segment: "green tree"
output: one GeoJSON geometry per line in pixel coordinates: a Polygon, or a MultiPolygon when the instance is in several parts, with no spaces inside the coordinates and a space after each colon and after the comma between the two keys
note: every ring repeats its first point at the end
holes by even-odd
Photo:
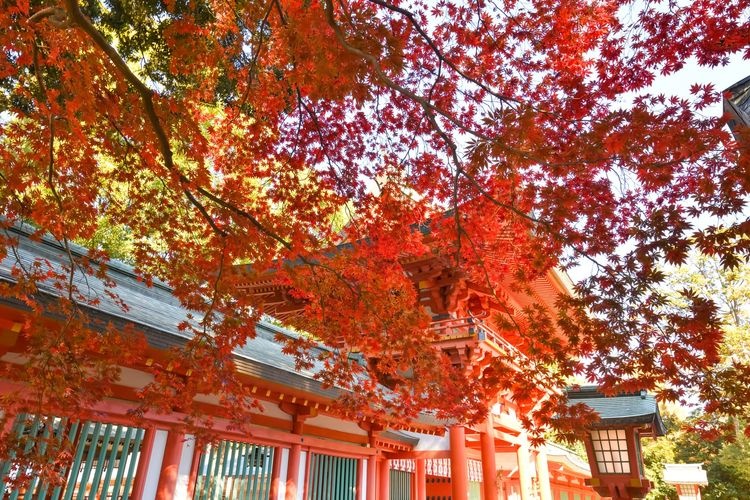
{"type": "Polygon", "coordinates": [[[663,481],[664,463],[676,463],[677,439],[683,420],[679,414],[678,407],[663,406],[660,410],[667,430],[667,435],[661,438],[645,440],[642,443],[643,460],[647,478],[652,481],[653,486],[646,498],[650,500],[665,499],[677,499],[676,489],[663,481]]]}
{"type": "Polygon", "coordinates": [[[721,414],[733,420],[734,434],[740,434],[740,420],[747,421],[750,416],[750,263],[747,258],[739,260],[734,267],[724,267],[719,257],[693,252],[682,266],[666,269],[667,278],[665,282],[667,289],[673,290],[671,294],[667,293],[668,303],[664,313],[670,314],[677,310],[688,308],[691,302],[696,300],[714,304],[721,323],[722,340],[719,346],[719,361],[704,374],[712,393],[711,403],[703,408],[704,412],[721,414]]]}
{"type": "Polygon", "coordinates": [[[662,482],[663,463],[703,463],[710,483],[703,490],[704,499],[746,499],[750,490],[750,441],[740,430],[746,425],[750,409],[747,398],[750,357],[750,263],[743,261],[733,268],[724,268],[716,257],[694,253],[684,265],[669,269],[666,283],[676,293],[670,296],[670,307],[685,307],[684,297],[696,297],[713,300],[717,307],[724,336],[720,348],[720,361],[706,375],[713,382],[720,405],[699,408],[686,420],[671,412],[665,411],[665,421],[671,432],[663,439],[644,445],[644,460],[649,478],[656,484],[648,498],[673,498],[672,488],[662,482]],[[737,380],[745,380],[744,384],[729,383],[729,375],[738,376],[737,380]]]}
{"type": "MultiPolygon", "coordinates": [[[[677,462],[692,463],[703,463],[708,475],[708,484],[703,490],[703,497],[707,500],[713,500],[746,499],[750,490],[750,446],[747,439],[741,435],[735,438],[732,434],[722,436],[714,440],[705,439],[700,433],[685,430],[677,434],[675,441],[675,455],[677,462]]],[[[707,415],[699,414],[687,423],[693,423],[697,420],[705,420],[707,415]]],[[[717,424],[722,424],[721,419],[717,418],[717,424]]]]}

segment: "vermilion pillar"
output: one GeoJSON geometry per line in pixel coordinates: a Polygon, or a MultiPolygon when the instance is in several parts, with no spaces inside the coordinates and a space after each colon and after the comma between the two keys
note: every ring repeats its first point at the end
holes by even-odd
{"type": "Polygon", "coordinates": [[[368,458],[367,469],[367,481],[366,500],[376,500],[377,480],[377,462],[376,457],[377,456],[373,455],[368,458]]]}
{"type": "Polygon", "coordinates": [[[415,500],[426,500],[426,459],[415,459],[415,486],[416,484],[415,493],[415,500]]]}
{"type": "Polygon", "coordinates": [[[490,415],[487,421],[485,431],[480,433],[480,439],[482,466],[484,500],[496,500],[498,496],[498,492],[496,480],[497,473],[495,455],[494,429],[490,415]]]}
{"type": "Polygon", "coordinates": [[[178,476],[178,472],[182,451],[184,439],[184,434],[179,432],[169,431],[166,442],[163,456],[156,496],[156,500],[173,500],[178,476]]]}
{"type": "Polygon", "coordinates": [[[132,498],[140,498],[143,494],[154,442],[155,427],[147,427],[145,430],[144,437],[141,445],[140,456],[137,466],[133,488],[131,495],[132,498]]]}
{"type": "Polygon", "coordinates": [[[285,500],[296,500],[298,487],[297,483],[299,475],[301,450],[301,444],[297,443],[291,445],[287,469],[287,473],[285,495],[285,500]]]}
{"type": "Polygon", "coordinates": [[[282,457],[281,447],[276,446],[274,449],[272,467],[271,482],[270,499],[277,500],[279,491],[281,478],[280,479],[281,465],[281,455],[282,457]]]}
{"type": "Polygon", "coordinates": [[[532,486],[532,481],[529,460],[530,462],[529,446],[525,439],[517,451],[518,469],[520,486],[521,500],[531,500],[532,486]]]}
{"type": "Polygon", "coordinates": [[[463,426],[453,426],[450,430],[450,452],[451,474],[451,482],[452,500],[468,500],[468,466],[465,445],[465,431],[463,426]]]}
{"type": "Polygon", "coordinates": [[[540,500],[553,500],[551,488],[547,457],[545,449],[542,447],[535,453],[535,462],[539,486],[540,500]]]}
{"type": "Polygon", "coordinates": [[[379,484],[378,493],[378,498],[385,500],[389,498],[390,490],[390,461],[387,459],[382,459],[379,463],[378,486],[379,484]]]}

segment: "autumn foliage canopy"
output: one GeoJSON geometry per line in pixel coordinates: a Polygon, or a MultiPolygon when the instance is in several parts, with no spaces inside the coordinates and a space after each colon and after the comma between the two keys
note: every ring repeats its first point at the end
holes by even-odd
{"type": "MultiPolygon", "coordinates": [[[[650,93],[654,78],[675,72],[691,57],[717,72],[733,53],[750,57],[750,5],[747,0],[638,1],[614,0],[227,0],[3,1],[0,11],[0,226],[27,223],[69,247],[75,242],[93,248],[85,259],[71,251],[66,269],[16,266],[16,282],[0,284],[1,295],[24,302],[31,312],[24,328],[29,363],[0,367],[0,377],[28,384],[28,391],[2,401],[6,407],[40,412],[73,411],[105,397],[119,365],[138,358],[145,346],[137,332],[89,322],[85,310],[92,300],[71,276],[107,270],[91,264],[115,257],[129,259],[143,280],[166,281],[195,319],[182,327],[194,336],[186,348],[169,353],[171,366],[193,375],[179,378],[161,364],[153,365],[154,382],[140,391],[142,410],[173,411],[200,418],[192,404],[195,393],[216,393],[239,420],[254,400],[233,374],[232,350],[254,335],[254,325],[266,311],[256,295],[240,291],[249,278],[271,275],[306,307],[286,324],[307,333],[285,347],[305,366],[315,341],[329,345],[321,381],[358,390],[341,402],[341,412],[374,408],[398,418],[411,418],[424,408],[467,421],[481,417],[485,400],[503,389],[528,400],[536,387],[560,387],[574,374],[614,391],[646,388],[669,400],[698,396],[718,411],[736,413],[739,403],[716,389],[746,385],[748,368],[738,365],[707,377],[722,338],[714,304],[684,289],[688,307],[674,308],[660,287],[663,263],[681,263],[691,248],[719,256],[730,267],[750,249],[746,202],[750,186],[750,155],[733,140],[722,119],[705,115],[722,97],[711,85],[695,85],[688,98],[650,93]],[[455,369],[432,345],[431,320],[403,266],[404,257],[437,256],[484,288],[501,307],[493,323],[529,357],[519,375],[500,360],[489,377],[455,369]],[[540,275],[582,262],[595,272],[554,308],[528,307],[511,316],[502,312],[504,289],[524,293],[540,275]],[[57,283],[60,301],[41,301],[34,285],[41,281],[57,283]],[[42,321],[52,314],[65,320],[42,321]]],[[[554,396],[527,423],[544,424],[560,409],[554,396]]],[[[0,233],[7,256],[13,258],[13,234],[0,233]]]]}

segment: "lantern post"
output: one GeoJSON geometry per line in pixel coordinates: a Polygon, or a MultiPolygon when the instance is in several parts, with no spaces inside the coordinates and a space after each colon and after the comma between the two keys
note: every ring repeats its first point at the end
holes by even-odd
{"type": "Polygon", "coordinates": [[[612,396],[606,396],[595,386],[587,386],[568,390],[569,404],[583,403],[599,414],[599,420],[589,428],[581,430],[580,436],[585,444],[592,477],[587,482],[601,497],[610,497],[614,500],[630,500],[644,497],[652,487],[651,482],[646,478],[641,450],[641,438],[663,436],[665,431],[655,398],[643,391],[612,396]]]}

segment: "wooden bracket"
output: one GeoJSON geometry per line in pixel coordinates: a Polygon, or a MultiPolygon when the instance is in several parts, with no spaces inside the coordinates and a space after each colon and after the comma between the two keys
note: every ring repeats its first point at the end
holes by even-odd
{"type": "Polygon", "coordinates": [[[292,432],[295,434],[302,434],[304,422],[309,418],[313,418],[319,414],[317,408],[310,406],[304,406],[285,401],[281,401],[278,405],[283,412],[292,416],[292,432]]]}

